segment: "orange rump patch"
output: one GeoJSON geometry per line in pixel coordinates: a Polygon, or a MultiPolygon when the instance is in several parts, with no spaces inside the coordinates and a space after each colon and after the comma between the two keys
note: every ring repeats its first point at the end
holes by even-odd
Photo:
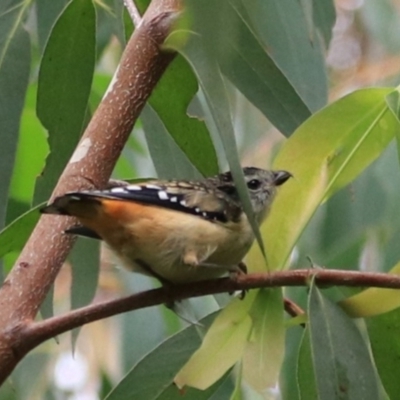
{"type": "Polygon", "coordinates": [[[81,223],[85,226],[95,231],[100,234],[114,229],[118,226],[126,224],[127,222],[142,219],[153,219],[154,216],[150,206],[140,204],[135,202],[119,200],[99,199],[101,201],[95,205],[95,212],[85,214],[81,213],[78,217],[81,223]]]}

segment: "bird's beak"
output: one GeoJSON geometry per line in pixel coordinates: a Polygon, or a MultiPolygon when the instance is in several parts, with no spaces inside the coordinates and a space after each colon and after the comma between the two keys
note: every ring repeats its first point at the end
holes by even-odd
{"type": "Polygon", "coordinates": [[[286,182],[291,176],[292,178],[292,174],[286,171],[282,171],[284,170],[280,171],[274,171],[274,182],[275,186],[279,186],[286,182]]]}

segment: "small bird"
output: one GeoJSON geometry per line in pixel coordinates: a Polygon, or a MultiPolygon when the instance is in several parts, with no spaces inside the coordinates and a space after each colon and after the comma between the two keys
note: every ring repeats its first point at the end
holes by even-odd
{"type": "MultiPolygon", "coordinates": [[[[249,250],[254,240],[253,230],[244,211],[231,173],[227,172],[197,181],[173,180],[156,180],[115,187],[105,190],[91,190],[67,193],[55,199],[53,203],[41,209],[41,213],[63,215],[76,217],[81,225],[70,228],[65,232],[104,240],[128,269],[158,278],[163,284],[177,284],[216,278],[228,272],[239,271],[244,257],[249,250]]],[[[276,193],[276,187],[281,185],[291,177],[291,173],[284,171],[269,171],[252,167],[244,167],[243,171],[256,221],[260,225],[267,215],[276,193]]]]}

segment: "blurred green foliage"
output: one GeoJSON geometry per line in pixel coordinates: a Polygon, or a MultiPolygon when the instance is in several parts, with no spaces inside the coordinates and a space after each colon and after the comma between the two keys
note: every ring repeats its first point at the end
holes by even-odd
{"type": "MultiPolygon", "coordinates": [[[[398,92],[400,43],[396,34],[400,25],[399,2],[386,0],[356,1],[223,0],[185,1],[186,8],[166,44],[181,52],[154,92],[113,171],[116,179],[143,177],[198,177],[231,168],[245,200],[240,164],[284,168],[293,173],[295,178],[280,191],[269,219],[261,229],[270,269],[293,268],[326,268],[389,272],[400,260],[400,205],[398,140],[399,136],[398,92]]],[[[286,288],[283,293],[308,311],[308,328],[282,320],[282,290],[251,292],[243,302],[232,302],[229,294],[189,300],[192,316],[200,325],[186,323],[162,306],[122,315],[82,328],[75,344],[75,359],[68,358],[72,348],[68,334],[40,346],[23,360],[0,392],[0,399],[74,399],[81,395],[113,399],[173,399],[182,397],[172,380],[206,337],[196,357],[209,363],[208,375],[223,376],[204,391],[188,388],[185,399],[261,399],[259,392],[271,399],[397,398],[399,359],[399,309],[355,322],[345,314],[336,302],[359,292],[362,288],[311,288],[286,288]],[[230,340],[245,331],[238,342],[230,340]],[[233,365],[244,354],[243,363],[233,365]],[[218,346],[227,352],[210,350],[218,346]]],[[[0,253],[5,276],[38,220],[37,203],[47,199],[90,118],[103,97],[134,26],[120,0],[4,0],[0,2],[0,253]]],[[[55,283],[54,299],[47,299],[57,313],[110,297],[145,290],[158,283],[113,267],[114,261],[105,248],[100,252],[95,244],[81,241],[55,283]]],[[[255,247],[249,257],[249,270],[266,270],[265,262],[255,247]]],[[[384,301],[397,308],[398,294],[393,290],[384,301]]],[[[368,305],[375,301],[371,291],[363,311],[368,316],[368,305]]],[[[201,370],[194,357],[188,364],[195,371],[201,370]]],[[[149,2],[140,0],[138,7],[143,13],[149,2]]],[[[196,372],[189,377],[196,385],[196,372]]]]}

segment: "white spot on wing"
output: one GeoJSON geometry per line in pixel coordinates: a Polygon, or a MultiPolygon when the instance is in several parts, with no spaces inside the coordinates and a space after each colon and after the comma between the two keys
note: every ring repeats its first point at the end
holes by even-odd
{"type": "Polygon", "coordinates": [[[112,193],[126,193],[126,190],[122,187],[116,187],[114,188],[113,188],[109,191],[112,193]]]}
{"type": "Polygon", "coordinates": [[[177,200],[178,200],[176,196],[172,197],[170,199],[171,202],[177,202],[177,200]]]}
{"type": "Polygon", "coordinates": [[[162,200],[167,200],[169,199],[168,194],[164,191],[162,190],[158,192],[158,197],[162,200]]]}
{"type": "Polygon", "coordinates": [[[201,211],[200,208],[196,207],[195,210],[196,213],[199,213],[201,211]]]}
{"type": "Polygon", "coordinates": [[[180,201],[180,203],[182,206],[186,206],[187,205],[185,200],[181,200],[183,201],[180,201]]]}
{"type": "Polygon", "coordinates": [[[129,185],[125,187],[126,190],[131,191],[138,191],[142,190],[142,187],[138,185],[129,185]]]}
{"type": "Polygon", "coordinates": [[[162,190],[162,187],[156,185],[150,184],[146,184],[145,187],[149,189],[162,190]]]}
{"type": "Polygon", "coordinates": [[[92,145],[92,141],[88,138],[86,138],[80,143],[70,159],[70,163],[73,163],[81,161],[86,155],[92,145]]]}

